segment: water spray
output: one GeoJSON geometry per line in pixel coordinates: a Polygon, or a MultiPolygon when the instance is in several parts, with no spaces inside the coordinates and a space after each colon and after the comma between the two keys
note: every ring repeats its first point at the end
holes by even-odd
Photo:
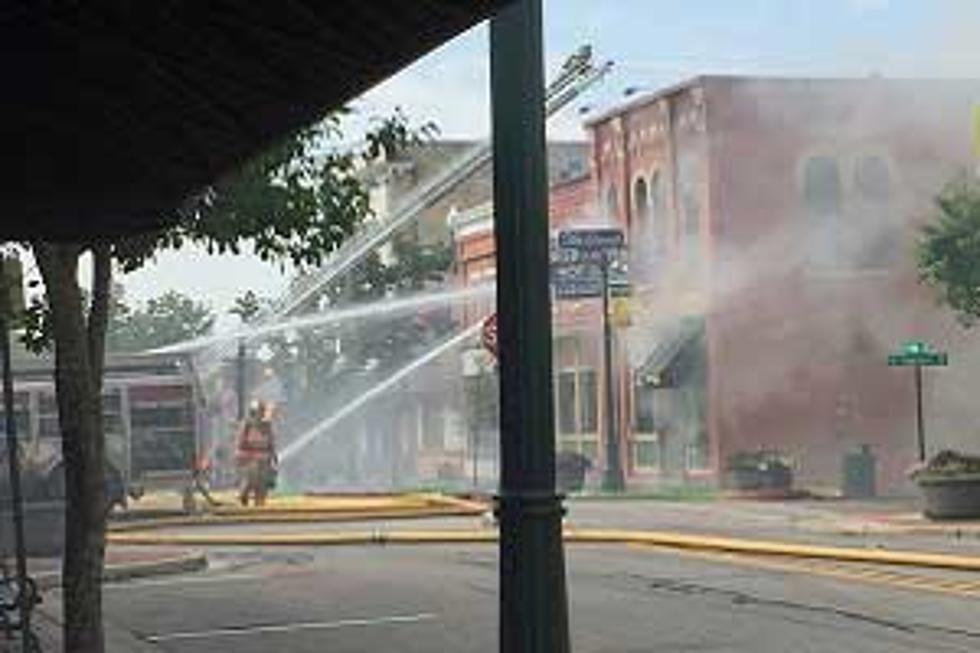
{"type": "Polygon", "coordinates": [[[285,462],[296,455],[314,440],[330,430],[337,424],[376,397],[397,384],[430,362],[477,333],[483,327],[483,320],[481,319],[458,334],[438,345],[363,393],[341,409],[296,438],[284,447],[280,455],[280,461],[285,462]]]}

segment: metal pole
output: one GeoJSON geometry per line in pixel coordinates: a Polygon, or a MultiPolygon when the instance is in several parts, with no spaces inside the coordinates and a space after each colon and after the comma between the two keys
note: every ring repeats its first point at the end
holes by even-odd
{"type": "Polygon", "coordinates": [[[238,418],[240,422],[246,418],[247,402],[246,394],[247,390],[246,375],[246,345],[244,339],[239,339],[238,346],[236,364],[236,389],[238,404],[238,418]]]}
{"type": "Polygon", "coordinates": [[[555,491],[555,442],[552,385],[552,339],[549,282],[549,232],[547,207],[541,0],[518,0],[504,7],[491,21],[490,30],[494,195],[502,471],[497,510],[500,526],[500,591],[499,640],[502,653],[567,653],[570,649],[562,527],[562,501],[555,491]]]}
{"type": "Polygon", "coordinates": [[[919,461],[923,463],[926,459],[926,452],[924,422],[922,392],[922,367],[919,363],[914,366],[914,377],[916,400],[917,443],[918,449],[919,461]]]}
{"type": "Polygon", "coordinates": [[[26,550],[24,532],[24,511],[20,472],[19,450],[14,401],[14,395],[9,334],[10,318],[13,308],[10,304],[9,293],[6,282],[4,261],[0,256],[0,339],[0,355],[2,355],[2,382],[9,471],[9,480],[13,519],[19,606],[21,634],[25,653],[29,650],[31,606],[27,588],[26,550]]]}
{"type": "Polygon", "coordinates": [[[609,259],[612,253],[606,252],[603,256],[601,265],[602,275],[602,319],[604,354],[605,406],[606,428],[606,465],[603,485],[605,490],[611,492],[623,492],[625,483],[620,457],[618,431],[616,421],[614,377],[613,378],[612,343],[613,336],[609,318],[609,259]]]}
{"type": "Polygon", "coordinates": [[[479,430],[480,424],[482,395],[483,391],[482,377],[476,377],[472,379],[471,386],[472,392],[471,396],[473,399],[471,417],[471,442],[472,450],[471,454],[473,491],[477,491],[479,486],[478,465],[479,430]]]}

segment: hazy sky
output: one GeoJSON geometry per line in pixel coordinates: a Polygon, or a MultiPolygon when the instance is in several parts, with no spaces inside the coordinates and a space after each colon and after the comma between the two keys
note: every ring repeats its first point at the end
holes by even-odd
{"type": "MultiPolygon", "coordinates": [[[[695,75],[716,73],[793,76],[860,76],[876,73],[894,77],[980,76],[980,0],[635,0],[545,0],[546,57],[550,71],[581,44],[591,43],[598,58],[615,60],[614,72],[601,85],[553,120],[549,127],[551,137],[582,138],[580,108],[596,112],[621,102],[626,88],[653,90],[695,75]]],[[[358,113],[348,125],[353,136],[371,115],[383,115],[400,106],[413,120],[436,122],[445,136],[487,137],[489,120],[487,26],[481,24],[354,101],[358,113]]],[[[209,300],[216,309],[225,310],[234,296],[247,288],[263,294],[275,294],[285,286],[285,277],[276,269],[244,257],[209,257],[200,253],[163,254],[156,264],[122,279],[129,296],[139,301],[172,288],[209,300]]]]}

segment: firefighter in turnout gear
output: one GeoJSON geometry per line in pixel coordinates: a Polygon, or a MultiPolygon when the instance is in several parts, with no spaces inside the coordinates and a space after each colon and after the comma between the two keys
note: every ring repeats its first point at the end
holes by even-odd
{"type": "Polygon", "coordinates": [[[250,407],[249,412],[239,431],[236,446],[236,459],[240,475],[239,481],[241,485],[240,500],[243,507],[248,505],[250,496],[254,498],[254,505],[263,506],[269,490],[274,484],[277,461],[275,440],[268,408],[263,402],[255,401],[250,407]]]}

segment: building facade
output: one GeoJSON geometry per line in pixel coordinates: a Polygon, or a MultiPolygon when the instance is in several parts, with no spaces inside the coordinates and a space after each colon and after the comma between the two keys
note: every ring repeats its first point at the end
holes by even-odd
{"type": "MultiPolygon", "coordinates": [[[[921,226],[934,212],[934,197],[945,182],[975,167],[969,137],[971,108],[980,100],[980,81],[825,80],[703,77],[632,101],[587,123],[592,158],[588,176],[552,185],[550,218],[554,229],[599,223],[620,225],[627,237],[632,285],[630,323],[615,330],[616,424],[625,466],[634,484],[670,479],[721,481],[726,459],[740,452],[774,448],[793,460],[802,486],[839,489],[843,456],[867,444],[876,456],[881,490],[906,490],[905,472],[916,460],[911,373],[885,365],[887,354],[905,340],[922,339],[950,352],[951,366],[926,372],[925,401],[929,448],[980,449],[969,380],[980,372],[980,342],[963,331],[917,280],[913,246],[921,226]]],[[[603,461],[604,424],[598,301],[556,302],[555,380],[559,442],[603,461]]],[[[461,283],[470,283],[468,255],[478,250],[482,261],[491,261],[492,249],[467,219],[457,219],[461,283]]]]}

